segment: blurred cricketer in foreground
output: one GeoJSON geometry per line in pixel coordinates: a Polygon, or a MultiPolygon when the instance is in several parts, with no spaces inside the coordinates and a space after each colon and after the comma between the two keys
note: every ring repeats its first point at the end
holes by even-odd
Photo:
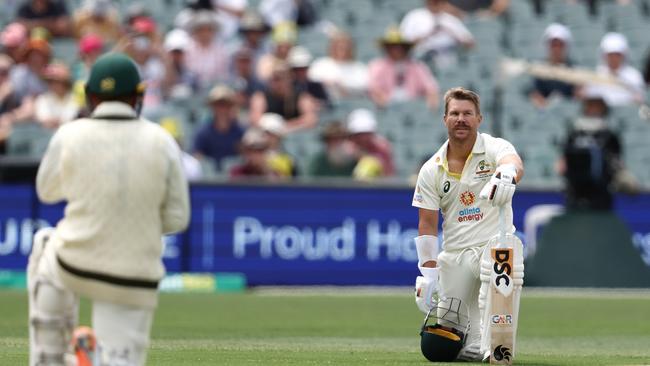
{"type": "MultiPolygon", "coordinates": [[[[523,282],[522,243],[512,235],[516,231],[513,225],[511,202],[517,184],[523,175],[523,164],[514,147],[507,141],[478,131],[482,119],[479,96],[474,92],[461,88],[454,88],[447,91],[444,97],[445,109],[443,120],[448,132],[448,140],[423,166],[419,173],[412,204],[419,209],[419,236],[415,238],[419,268],[422,275],[416,279],[416,304],[427,315],[433,307],[440,306],[431,312],[438,322],[432,327],[424,326],[421,340],[422,352],[430,361],[479,361],[489,357],[490,345],[489,327],[484,323],[486,308],[490,309],[488,293],[494,261],[490,254],[499,230],[499,212],[502,207],[505,236],[516,253],[510,261],[506,280],[513,291],[514,308],[509,315],[510,324],[516,329],[519,296],[523,282]],[[442,251],[438,254],[438,229],[439,211],[444,218],[442,251]],[[454,322],[448,317],[453,313],[455,317],[454,322]]],[[[513,356],[514,349],[507,351],[513,356]]]]}
{"type": "Polygon", "coordinates": [[[124,54],[110,53],[100,57],[92,67],[86,87],[87,100],[92,115],[62,126],[54,135],[40,165],[36,181],[38,197],[45,203],[67,202],[63,219],[54,228],[42,229],[35,234],[34,243],[28,266],[30,365],[145,365],[150,331],[158,298],[157,287],[165,271],[161,258],[163,249],[162,235],[183,230],[189,223],[188,187],[181,166],[179,149],[172,137],[159,126],[138,116],[144,89],[134,62],[124,54]],[[92,321],[97,343],[95,348],[93,335],[81,333],[80,347],[87,347],[88,355],[70,345],[77,321],[79,295],[92,300],[92,321]]]}

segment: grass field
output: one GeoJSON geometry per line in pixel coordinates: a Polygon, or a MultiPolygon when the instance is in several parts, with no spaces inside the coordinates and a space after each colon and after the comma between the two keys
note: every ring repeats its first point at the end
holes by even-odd
{"type": "MultiPolygon", "coordinates": [[[[291,294],[277,291],[255,291],[242,294],[162,294],[153,329],[148,365],[424,365],[428,363],[420,354],[418,331],[422,318],[413,301],[410,288],[386,293],[368,292],[357,294],[350,290],[326,292],[306,291],[291,294]]],[[[590,292],[568,291],[558,292],[526,291],[522,300],[516,365],[650,365],[650,293],[590,292]]],[[[27,365],[27,300],[25,292],[0,291],[0,365],[27,365]]],[[[82,302],[81,323],[89,324],[89,305],[82,302]]]]}

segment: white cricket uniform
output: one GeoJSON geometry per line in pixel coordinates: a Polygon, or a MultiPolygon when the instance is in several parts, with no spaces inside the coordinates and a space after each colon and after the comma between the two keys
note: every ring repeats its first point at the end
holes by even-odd
{"type": "MultiPolygon", "coordinates": [[[[461,175],[451,173],[448,168],[447,155],[448,141],[424,164],[419,173],[412,204],[416,207],[441,212],[443,217],[442,251],[438,256],[437,264],[439,268],[439,296],[444,297],[456,297],[468,306],[471,328],[467,344],[480,340],[480,329],[475,325],[480,323],[480,316],[478,308],[478,297],[481,284],[480,277],[480,263],[482,252],[490,238],[498,235],[498,207],[494,207],[486,200],[479,199],[479,193],[494,173],[498,163],[503,157],[517,153],[512,144],[502,138],[496,138],[484,133],[479,133],[471,153],[467,159],[461,175]]],[[[509,234],[516,230],[512,224],[512,209],[509,205],[506,209],[506,222],[509,234]]]]}
{"type": "Polygon", "coordinates": [[[144,365],[153,312],[157,304],[157,286],[164,274],[162,259],[163,244],[161,235],[183,230],[189,222],[189,194],[181,163],[181,153],[174,139],[158,125],[138,117],[129,105],[119,102],[105,102],[96,107],[91,118],[74,121],[62,126],[53,137],[39,168],[37,179],[37,192],[40,199],[48,203],[67,201],[64,217],[54,229],[47,231],[47,240],[36,240],[29,260],[28,277],[30,292],[30,364],[38,363],[38,358],[60,357],[60,345],[46,342],[38,334],[53,335],[48,339],[55,340],[55,331],[61,332],[59,338],[69,337],[69,323],[76,323],[75,309],[78,295],[89,297],[93,302],[93,324],[96,334],[108,357],[121,359],[125,365],[144,365]]]}

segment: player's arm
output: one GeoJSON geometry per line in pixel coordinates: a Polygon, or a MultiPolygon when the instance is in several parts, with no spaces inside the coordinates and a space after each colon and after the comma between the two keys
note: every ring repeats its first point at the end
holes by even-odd
{"type": "Polygon", "coordinates": [[[61,155],[62,157],[61,129],[52,138],[44,155],[39,166],[36,181],[36,188],[37,194],[40,200],[46,203],[55,203],[64,199],[63,186],[61,179],[61,155]]]}
{"type": "Polygon", "coordinates": [[[437,261],[437,249],[438,243],[437,239],[438,233],[438,210],[432,210],[421,208],[419,210],[418,235],[420,235],[416,239],[416,246],[418,250],[418,259],[421,264],[421,267],[436,267],[437,261]]]}
{"type": "Polygon", "coordinates": [[[510,203],[514,194],[517,183],[522,179],[524,172],[523,163],[512,144],[502,139],[497,139],[495,144],[499,144],[495,151],[497,164],[496,170],[488,182],[480,192],[479,197],[487,200],[494,206],[502,206],[510,203]]]}
{"type": "Polygon", "coordinates": [[[162,230],[164,234],[174,233],[185,229],[189,222],[189,197],[188,184],[182,168],[181,157],[181,152],[177,145],[170,137],[167,143],[167,150],[169,165],[167,180],[166,195],[162,207],[162,230]]]}

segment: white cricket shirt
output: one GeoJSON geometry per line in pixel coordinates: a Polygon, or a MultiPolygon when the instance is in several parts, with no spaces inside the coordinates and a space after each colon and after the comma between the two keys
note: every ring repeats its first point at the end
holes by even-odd
{"type": "MultiPolygon", "coordinates": [[[[449,172],[446,153],[449,140],[424,164],[420,170],[413,198],[412,205],[416,207],[432,210],[440,210],[443,217],[443,250],[458,250],[470,247],[483,245],[492,237],[498,234],[498,207],[493,207],[488,201],[478,198],[481,190],[493,174],[499,161],[505,156],[517,153],[512,144],[501,138],[496,138],[484,133],[479,133],[472,151],[467,160],[460,176],[449,172]]],[[[506,209],[506,224],[508,228],[508,233],[513,233],[515,229],[512,223],[512,209],[510,205],[506,209]]]]}

